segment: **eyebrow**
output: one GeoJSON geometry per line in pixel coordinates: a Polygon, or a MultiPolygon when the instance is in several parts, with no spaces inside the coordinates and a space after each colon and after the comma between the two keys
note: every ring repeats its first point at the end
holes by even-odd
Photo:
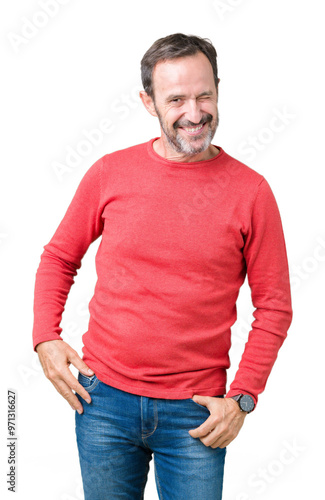
{"type": "MultiPolygon", "coordinates": [[[[165,99],[168,101],[175,99],[187,97],[185,95],[179,94],[171,94],[165,99]]],[[[213,95],[213,92],[211,91],[205,91],[201,93],[197,96],[197,98],[205,96],[209,96],[213,95]]]]}

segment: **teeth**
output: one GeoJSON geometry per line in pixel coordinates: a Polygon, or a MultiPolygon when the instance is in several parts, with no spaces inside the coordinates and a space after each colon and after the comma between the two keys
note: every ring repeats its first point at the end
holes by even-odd
{"type": "Polygon", "coordinates": [[[204,126],[202,125],[200,125],[194,128],[185,128],[186,131],[193,133],[199,130],[204,126]]]}

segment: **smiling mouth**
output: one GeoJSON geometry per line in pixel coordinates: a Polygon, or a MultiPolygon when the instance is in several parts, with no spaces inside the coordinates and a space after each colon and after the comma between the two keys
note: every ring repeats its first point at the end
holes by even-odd
{"type": "Polygon", "coordinates": [[[203,129],[205,125],[205,123],[203,124],[201,124],[195,127],[178,127],[188,132],[186,133],[193,136],[198,135],[199,135],[203,129]]]}

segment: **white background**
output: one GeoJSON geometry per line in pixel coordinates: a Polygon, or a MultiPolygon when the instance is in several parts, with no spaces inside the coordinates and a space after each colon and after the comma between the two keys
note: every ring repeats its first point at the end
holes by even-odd
{"type": "MultiPolygon", "coordinates": [[[[46,15],[41,0],[17,0],[1,4],[1,207],[0,232],[1,298],[1,340],[3,371],[0,397],[1,403],[1,497],[40,500],[79,500],[83,498],[74,429],[74,414],[43,374],[32,347],[33,293],[35,275],[44,246],[51,238],[87,169],[104,154],[145,141],[160,134],[157,121],[147,113],[136,96],[140,87],[140,61],[144,53],[157,38],[176,32],[182,32],[210,38],[217,49],[220,78],[219,96],[220,124],[213,142],[266,177],[277,199],[285,233],[292,285],[294,319],[256,411],[247,418],[239,436],[228,448],[224,487],[224,500],[273,500],[321,498],[323,490],[323,408],[325,232],[324,217],[324,53],[322,1],[200,0],[129,1],[73,0],[58,3],[44,0],[43,4],[52,5],[52,16],[46,15]],[[7,454],[6,401],[8,388],[14,388],[18,395],[18,486],[16,495],[6,492],[7,454]],[[65,164],[68,148],[80,148],[86,132],[99,127],[103,118],[110,120],[111,127],[100,144],[91,146],[74,168],[59,177],[54,165],[65,164]],[[247,150],[253,136],[257,142],[247,150]],[[280,114],[286,118],[274,120],[280,114]]],[[[81,335],[87,330],[87,305],[92,295],[96,277],[94,260],[99,241],[90,246],[70,294],[63,319],[64,339],[81,353],[81,335]]],[[[230,384],[237,366],[253,315],[247,281],[240,292],[237,323],[233,328],[232,366],[227,379],[230,384]]],[[[158,499],[151,460],[145,499],[158,499]]]]}

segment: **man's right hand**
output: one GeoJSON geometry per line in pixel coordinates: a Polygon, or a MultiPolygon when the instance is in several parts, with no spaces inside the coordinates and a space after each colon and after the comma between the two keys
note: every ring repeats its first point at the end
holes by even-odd
{"type": "Polygon", "coordinates": [[[78,353],[62,340],[52,340],[40,343],[35,347],[46,377],[50,380],[59,393],[67,400],[70,406],[80,414],[83,412],[83,407],[76,395],[72,392],[73,390],[81,396],[87,403],[91,402],[90,395],[81,385],[71,372],[69,368],[70,363],[86,376],[91,376],[95,374],[84,362],[79,356],[78,353]]]}

